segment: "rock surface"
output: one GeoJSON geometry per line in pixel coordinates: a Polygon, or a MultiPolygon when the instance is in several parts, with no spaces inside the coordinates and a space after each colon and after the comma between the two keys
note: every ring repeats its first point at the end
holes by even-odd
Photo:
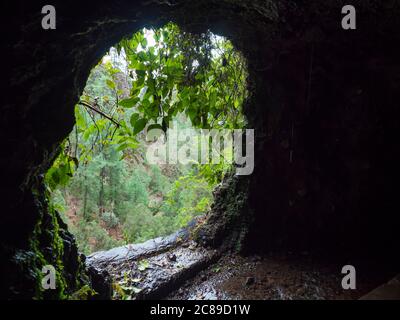
{"type": "Polygon", "coordinates": [[[285,254],[273,254],[263,257],[243,257],[236,255],[225,255],[217,262],[207,268],[198,275],[187,281],[177,290],[168,295],[165,299],[182,300],[192,299],[211,300],[235,300],[239,299],[254,300],[340,300],[358,299],[381,283],[382,278],[367,267],[361,269],[357,277],[357,290],[343,290],[341,286],[342,275],[339,266],[334,263],[318,261],[308,257],[285,254]]]}
{"type": "Polygon", "coordinates": [[[195,222],[191,222],[188,227],[180,230],[170,236],[153,239],[140,244],[136,244],[114,248],[110,250],[98,252],[94,253],[88,257],[86,262],[89,268],[96,270],[97,273],[106,273],[109,277],[112,287],[113,285],[115,299],[153,299],[162,298],[170,292],[176,289],[186,280],[194,276],[200,271],[215,261],[219,257],[219,253],[215,250],[209,250],[197,245],[194,241],[190,239],[190,231],[196,226],[195,222]]]}
{"type": "Polygon", "coordinates": [[[159,252],[153,251],[151,255],[141,256],[137,259],[131,259],[135,255],[130,255],[131,258],[124,258],[107,262],[103,259],[97,265],[96,256],[89,259],[89,265],[99,270],[105,270],[110,276],[114,289],[114,299],[158,299],[164,297],[170,292],[179,288],[179,285],[196,274],[217,259],[218,255],[215,250],[207,250],[203,248],[199,248],[195,250],[190,250],[179,245],[166,252],[159,252]],[[174,255],[175,259],[172,261],[169,255],[174,255]]]}

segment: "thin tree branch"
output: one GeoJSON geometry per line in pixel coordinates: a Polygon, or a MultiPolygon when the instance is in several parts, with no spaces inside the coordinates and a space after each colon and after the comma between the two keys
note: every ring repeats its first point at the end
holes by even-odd
{"type": "Polygon", "coordinates": [[[99,114],[112,122],[119,127],[121,127],[121,124],[114,119],[96,108],[89,104],[83,101],[79,101],[78,104],[82,105],[99,114]]]}

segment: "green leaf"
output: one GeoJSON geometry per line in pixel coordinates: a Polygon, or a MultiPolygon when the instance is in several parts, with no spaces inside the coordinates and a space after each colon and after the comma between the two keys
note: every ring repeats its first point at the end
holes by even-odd
{"type": "Polygon", "coordinates": [[[134,127],[136,122],[139,118],[139,114],[138,113],[134,113],[131,115],[130,122],[131,126],[134,127]]]}
{"type": "Polygon", "coordinates": [[[125,108],[131,108],[135,106],[140,99],[139,97],[134,97],[136,98],[130,98],[122,100],[119,103],[119,105],[125,108]]]}
{"type": "MultiPolygon", "coordinates": [[[[120,288],[126,292],[132,292],[136,294],[142,291],[143,290],[137,287],[133,286],[120,285],[120,288]]],[[[131,297],[130,296],[126,296],[127,300],[131,299],[131,297]]]]}
{"type": "Polygon", "coordinates": [[[124,143],[120,145],[119,146],[116,150],[117,151],[122,151],[128,148],[129,146],[129,144],[128,143],[124,143]]]}
{"type": "Polygon", "coordinates": [[[143,51],[139,51],[141,52],[137,53],[137,58],[138,56],[139,61],[143,62],[147,60],[147,56],[145,52],[143,51]]]}
{"type": "Polygon", "coordinates": [[[135,135],[142,131],[145,127],[147,123],[147,119],[143,118],[139,119],[135,122],[133,133],[135,135]]]}
{"type": "Polygon", "coordinates": [[[217,93],[218,92],[214,91],[210,93],[210,98],[209,96],[210,104],[210,108],[211,108],[215,107],[217,98],[217,93]]]}
{"type": "Polygon", "coordinates": [[[130,65],[128,66],[132,69],[136,70],[136,72],[139,71],[143,71],[147,70],[147,66],[141,62],[136,60],[135,61],[131,61],[130,65]]]}
{"type": "Polygon", "coordinates": [[[53,185],[57,185],[59,184],[61,179],[60,174],[58,168],[55,169],[55,170],[51,172],[51,176],[52,182],[55,184],[53,185]]]}
{"type": "Polygon", "coordinates": [[[111,80],[107,79],[109,80],[106,80],[106,83],[109,88],[114,89],[115,89],[115,83],[111,80]]]}
{"type": "Polygon", "coordinates": [[[138,69],[136,70],[135,70],[138,80],[137,82],[142,86],[146,75],[146,71],[145,70],[147,69],[141,70],[143,69],[138,69]]]}
{"type": "Polygon", "coordinates": [[[220,272],[221,268],[219,267],[214,267],[212,271],[216,273],[220,272]]]}
{"type": "Polygon", "coordinates": [[[85,120],[83,115],[79,107],[77,105],[75,108],[75,114],[76,124],[78,128],[84,128],[85,126],[85,120]]]}
{"type": "Polygon", "coordinates": [[[140,41],[142,42],[140,42],[143,49],[145,49],[147,46],[147,39],[145,37],[140,41]]]}
{"type": "Polygon", "coordinates": [[[131,95],[132,97],[137,96],[139,95],[142,88],[142,86],[137,83],[139,82],[134,82],[131,90],[131,95]]]}
{"type": "Polygon", "coordinates": [[[143,271],[147,269],[148,267],[149,269],[149,262],[147,260],[143,260],[139,262],[138,265],[138,269],[139,271],[143,271]]]}

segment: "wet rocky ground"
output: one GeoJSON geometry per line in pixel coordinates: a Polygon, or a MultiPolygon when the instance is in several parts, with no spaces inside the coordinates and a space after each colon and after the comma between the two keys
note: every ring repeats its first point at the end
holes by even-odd
{"type": "Polygon", "coordinates": [[[112,283],[114,299],[130,299],[211,300],[234,300],[238,299],[273,300],[288,300],[359,299],[372,290],[393,277],[392,275],[379,272],[375,264],[357,264],[357,286],[355,290],[344,290],[341,285],[344,276],[341,272],[344,263],[315,260],[306,252],[294,256],[291,252],[261,256],[256,255],[244,257],[237,254],[223,253],[213,249],[206,249],[191,239],[190,228],[185,228],[169,236],[153,239],[141,244],[128,245],[92,254],[87,259],[87,265],[100,273],[107,272],[112,283]]]}
{"type": "Polygon", "coordinates": [[[342,275],[340,266],[317,263],[307,256],[295,257],[290,255],[280,255],[243,257],[236,255],[227,255],[223,257],[215,264],[202,271],[194,278],[188,281],[180,288],[167,296],[167,299],[182,300],[188,299],[207,300],[241,299],[270,300],[299,300],[310,299],[314,300],[335,299],[358,299],[371,290],[376,287],[376,279],[365,278],[358,281],[356,290],[343,290],[341,286],[342,275]]]}

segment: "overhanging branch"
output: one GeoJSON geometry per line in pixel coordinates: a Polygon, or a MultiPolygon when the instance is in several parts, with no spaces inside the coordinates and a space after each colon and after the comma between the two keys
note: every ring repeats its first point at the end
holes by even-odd
{"type": "Polygon", "coordinates": [[[117,121],[100,110],[99,110],[93,106],[88,103],[87,103],[83,101],[79,101],[78,104],[82,105],[99,114],[105,118],[109,120],[114,123],[117,127],[121,127],[121,124],[117,121]]]}

